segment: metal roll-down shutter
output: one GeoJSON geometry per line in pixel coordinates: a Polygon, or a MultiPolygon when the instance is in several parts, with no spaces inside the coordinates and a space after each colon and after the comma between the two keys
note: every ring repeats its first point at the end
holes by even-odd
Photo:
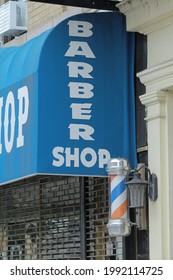
{"type": "Polygon", "coordinates": [[[0,186],[0,197],[1,201],[0,210],[0,258],[3,259],[80,259],[80,212],[79,181],[79,177],[36,177],[36,178],[5,186],[0,186]]]}
{"type": "Polygon", "coordinates": [[[52,176],[37,176],[6,185],[0,187],[0,259],[51,259],[59,260],[82,259],[121,259],[123,256],[123,246],[122,239],[113,239],[108,236],[107,228],[108,216],[108,187],[106,178],[88,178],[82,179],[78,177],[52,176]],[[84,200],[82,200],[82,192],[84,200]]]}
{"type": "Polygon", "coordinates": [[[123,259],[123,238],[115,238],[109,237],[107,227],[109,211],[108,181],[107,178],[88,178],[85,183],[86,185],[86,236],[87,242],[86,246],[87,250],[87,259],[105,260],[114,259],[123,259]]]}

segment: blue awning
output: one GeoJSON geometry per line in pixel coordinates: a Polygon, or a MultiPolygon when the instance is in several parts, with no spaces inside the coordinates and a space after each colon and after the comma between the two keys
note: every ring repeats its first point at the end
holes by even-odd
{"type": "Polygon", "coordinates": [[[134,34],[126,31],[125,17],[119,13],[101,12],[103,13],[91,13],[76,15],[65,20],[53,28],[45,32],[21,46],[0,48],[0,177],[0,184],[36,174],[50,174],[88,176],[107,176],[106,169],[106,164],[111,157],[121,157],[128,158],[132,168],[136,167],[136,142],[135,119],[134,84],[134,34]]]}
{"type": "Polygon", "coordinates": [[[10,47],[1,47],[0,50],[0,89],[6,88],[7,86],[12,85],[19,81],[20,81],[36,72],[39,66],[39,61],[41,52],[45,42],[48,38],[49,34],[51,33],[53,29],[51,29],[34,38],[29,41],[23,45],[22,46],[10,47]]]}

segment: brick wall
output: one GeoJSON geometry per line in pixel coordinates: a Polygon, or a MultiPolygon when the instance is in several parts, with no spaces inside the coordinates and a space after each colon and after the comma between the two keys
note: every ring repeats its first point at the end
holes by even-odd
{"type": "Polygon", "coordinates": [[[60,5],[47,4],[43,3],[39,3],[28,1],[28,31],[32,30],[33,28],[38,27],[43,25],[52,18],[62,13],[68,9],[68,7],[60,5]]]}

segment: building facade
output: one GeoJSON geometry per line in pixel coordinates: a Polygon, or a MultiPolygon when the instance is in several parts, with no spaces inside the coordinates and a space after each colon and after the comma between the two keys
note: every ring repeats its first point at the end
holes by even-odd
{"type": "MultiPolygon", "coordinates": [[[[0,197],[1,201],[0,212],[0,259],[7,259],[104,259],[148,259],[152,244],[152,225],[149,226],[151,216],[148,220],[148,202],[147,198],[144,209],[130,209],[130,219],[138,225],[133,227],[131,235],[125,238],[119,237],[113,238],[108,235],[107,227],[109,212],[109,189],[108,178],[84,176],[85,177],[73,176],[37,175],[6,184],[0,185],[0,197]]],[[[28,10],[28,30],[19,36],[3,36],[2,41],[2,47],[21,46],[30,40],[38,36],[47,30],[54,27],[64,19],[77,14],[100,12],[98,10],[39,3],[29,1],[27,4],[28,10]]],[[[137,149],[136,151],[138,162],[147,165],[148,163],[148,147],[147,142],[146,127],[144,119],[145,110],[143,105],[139,102],[139,95],[144,94],[145,88],[140,81],[138,77],[134,77],[134,82],[135,88],[137,143],[137,149]]],[[[146,68],[146,36],[136,33],[135,36],[135,72],[138,73],[146,68]]],[[[153,258],[152,253],[149,257],[153,258]]]]}
{"type": "Polygon", "coordinates": [[[127,21],[127,30],[139,32],[147,36],[147,66],[145,70],[138,73],[139,78],[146,87],[146,93],[139,98],[146,108],[146,116],[148,135],[148,162],[150,169],[156,173],[158,177],[158,200],[155,202],[149,202],[149,221],[150,259],[173,259],[173,250],[172,229],[173,231],[172,215],[173,211],[172,206],[172,154],[172,83],[172,31],[173,26],[172,19],[173,5],[172,1],[165,1],[161,0],[157,1],[143,1],[133,0],[131,1],[122,1],[119,5],[121,12],[125,14],[127,21]]]}

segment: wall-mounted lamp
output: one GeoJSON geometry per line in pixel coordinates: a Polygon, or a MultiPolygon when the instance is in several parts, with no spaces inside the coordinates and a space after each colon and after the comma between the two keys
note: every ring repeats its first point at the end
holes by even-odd
{"type": "Polygon", "coordinates": [[[139,172],[140,169],[135,171],[133,177],[133,179],[128,182],[126,182],[126,186],[128,187],[129,193],[129,207],[132,208],[142,208],[144,207],[145,195],[147,189],[148,191],[148,196],[151,201],[156,201],[158,196],[157,177],[153,172],[152,175],[150,171],[147,167],[143,166],[148,170],[149,176],[148,181],[144,180],[141,179],[141,175],[139,172]]]}
{"type": "Polygon", "coordinates": [[[131,227],[135,223],[130,222],[129,215],[129,208],[143,208],[145,203],[146,189],[148,192],[148,196],[152,201],[156,201],[158,194],[157,181],[157,177],[153,172],[152,175],[148,167],[144,166],[134,172],[133,179],[127,182],[126,181],[127,176],[130,170],[129,163],[127,159],[119,158],[115,158],[110,160],[107,166],[107,170],[109,178],[109,189],[110,197],[109,214],[108,231],[110,236],[128,236],[131,232],[131,227]],[[141,168],[147,169],[148,173],[148,180],[142,180],[139,172],[141,168]]]}

